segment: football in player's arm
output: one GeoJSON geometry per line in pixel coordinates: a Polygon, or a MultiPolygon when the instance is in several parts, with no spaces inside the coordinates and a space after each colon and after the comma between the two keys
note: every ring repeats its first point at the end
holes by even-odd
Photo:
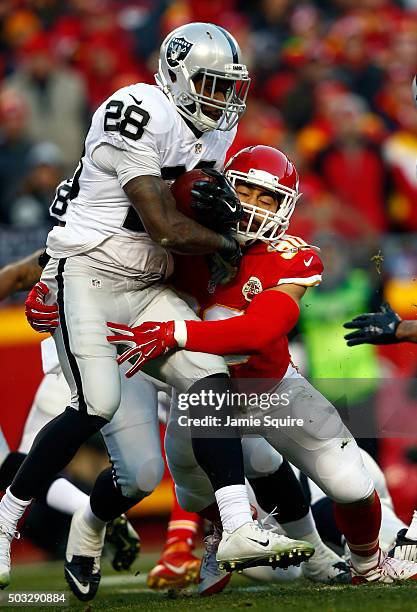
{"type": "MultiPolygon", "coordinates": [[[[147,361],[176,348],[222,355],[265,354],[273,347],[293,329],[299,317],[299,303],[308,286],[320,283],[323,266],[316,251],[299,238],[283,235],[298,198],[298,178],[295,170],[285,156],[267,147],[258,146],[241,151],[226,168],[226,176],[234,183],[246,215],[237,225],[237,234],[247,245],[240,269],[232,283],[222,289],[219,285],[211,289],[211,299],[204,284],[204,263],[194,262],[195,281],[189,288],[184,280],[185,275],[174,275],[174,288],[194,295],[204,311],[215,304],[222,304],[229,309],[229,314],[219,320],[199,321],[171,321],[160,323],[148,322],[134,328],[109,322],[109,327],[115,334],[108,337],[109,342],[130,346],[117,360],[122,363],[134,355],[139,358],[126,374],[130,377],[141,368],[147,361]],[[281,193],[275,194],[262,178],[250,185],[241,179],[242,172],[234,169],[249,163],[253,164],[258,155],[264,164],[270,161],[267,156],[274,156],[273,163],[282,163],[281,193]],[[252,291],[249,286],[251,282],[255,284],[252,291]]],[[[271,373],[271,377],[280,370],[279,356],[275,368],[271,373]]],[[[283,346],[281,353],[288,353],[287,348],[283,346]]]]}
{"type": "Polygon", "coordinates": [[[362,344],[391,344],[405,342],[410,342],[417,343],[417,320],[402,320],[398,314],[394,311],[388,303],[383,303],[379,312],[371,313],[367,313],[359,315],[352,320],[344,324],[344,328],[356,330],[344,336],[349,347],[362,344]]]}

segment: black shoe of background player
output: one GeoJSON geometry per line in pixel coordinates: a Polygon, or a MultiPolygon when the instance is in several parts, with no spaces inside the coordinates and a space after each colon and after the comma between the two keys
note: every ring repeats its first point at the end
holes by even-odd
{"type": "Polygon", "coordinates": [[[123,515],[112,521],[107,525],[105,543],[111,548],[112,556],[112,567],[117,571],[128,570],[139,555],[141,545],[139,536],[131,524],[124,515],[123,515]]]}
{"type": "Polygon", "coordinates": [[[417,562],[417,540],[408,539],[405,535],[408,530],[404,528],[399,531],[397,535],[395,543],[393,547],[389,552],[388,555],[393,558],[417,562]]]}
{"type": "Polygon", "coordinates": [[[81,601],[88,601],[94,598],[97,592],[100,582],[101,576],[100,569],[95,562],[95,558],[91,557],[73,556],[70,562],[66,559],[64,567],[65,578],[73,594],[81,601]]]}

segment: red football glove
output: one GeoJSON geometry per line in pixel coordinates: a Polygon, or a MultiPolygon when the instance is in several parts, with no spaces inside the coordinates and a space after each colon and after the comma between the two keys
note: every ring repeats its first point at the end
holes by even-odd
{"type": "Polygon", "coordinates": [[[57,304],[51,305],[45,305],[45,299],[49,292],[49,289],[46,284],[41,281],[37,282],[29,293],[25,303],[25,311],[26,317],[31,327],[36,331],[40,333],[48,332],[52,334],[59,324],[59,316],[57,304]]]}
{"type": "Polygon", "coordinates": [[[174,337],[175,324],[173,320],[168,322],[147,322],[135,327],[130,327],[122,324],[109,322],[107,324],[110,330],[117,335],[107,336],[107,340],[112,344],[119,345],[119,344],[126,345],[130,348],[122,353],[117,359],[119,365],[137,355],[138,357],[135,363],[126,373],[126,377],[129,378],[139,371],[145,363],[166,353],[170,350],[177,347],[177,343],[174,337]]]}

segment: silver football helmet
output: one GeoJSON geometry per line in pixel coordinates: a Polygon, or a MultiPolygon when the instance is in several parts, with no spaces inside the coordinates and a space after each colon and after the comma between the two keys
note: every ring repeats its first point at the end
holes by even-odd
{"type": "Polygon", "coordinates": [[[187,118],[201,131],[217,130],[228,131],[235,126],[246,109],[246,99],[250,80],[246,66],[241,63],[241,53],[238,43],[228,32],[219,26],[208,23],[190,23],[176,29],[167,36],[161,46],[158,72],[155,76],[156,80],[180,114],[187,118]]]}

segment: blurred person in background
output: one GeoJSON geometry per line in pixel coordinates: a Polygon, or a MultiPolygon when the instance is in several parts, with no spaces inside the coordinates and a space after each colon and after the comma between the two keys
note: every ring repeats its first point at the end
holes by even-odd
{"type": "Polygon", "coordinates": [[[6,84],[20,93],[25,100],[29,109],[28,124],[28,130],[31,137],[38,141],[49,140],[58,146],[62,152],[65,174],[72,174],[80,156],[86,125],[86,96],[84,83],[81,77],[71,69],[63,66],[57,61],[48,36],[44,33],[32,38],[25,46],[18,66],[14,74],[6,80],[6,84]]]}
{"type": "Polygon", "coordinates": [[[386,182],[387,174],[379,147],[366,136],[367,109],[362,99],[354,94],[342,94],[333,98],[333,114],[331,118],[334,141],[316,157],[315,169],[330,192],[336,196],[342,204],[360,214],[364,221],[370,225],[376,234],[387,230],[386,204],[388,187],[386,182]]]}
{"type": "Polygon", "coordinates": [[[263,0],[259,2],[252,1],[244,2],[244,11],[248,16],[252,24],[252,29],[253,47],[255,55],[254,60],[254,68],[260,80],[278,69],[281,63],[281,52],[284,44],[288,39],[290,30],[289,23],[291,12],[295,4],[294,0],[263,0]]]}
{"type": "Polygon", "coordinates": [[[389,202],[389,211],[392,224],[397,231],[410,232],[417,232],[417,186],[416,171],[417,149],[417,112],[414,107],[410,92],[410,80],[406,78],[396,85],[397,100],[395,114],[398,129],[392,132],[385,141],[383,145],[383,154],[391,173],[393,190],[389,202]]]}
{"type": "Polygon", "coordinates": [[[9,219],[9,209],[19,190],[21,184],[28,171],[30,155],[33,147],[33,142],[28,133],[27,125],[29,113],[23,97],[17,92],[6,88],[0,94],[0,223],[7,223],[9,219]]]}
{"type": "Polygon", "coordinates": [[[24,179],[20,195],[12,202],[8,212],[8,220],[13,226],[29,228],[42,225],[50,225],[49,207],[55,193],[56,186],[62,179],[62,155],[58,147],[52,143],[44,142],[34,145],[28,157],[28,173],[24,179]]]}

